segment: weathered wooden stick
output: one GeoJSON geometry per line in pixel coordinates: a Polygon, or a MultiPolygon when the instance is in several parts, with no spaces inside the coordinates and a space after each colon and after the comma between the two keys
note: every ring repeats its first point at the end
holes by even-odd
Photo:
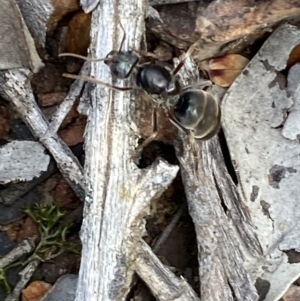
{"type": "MultiPolygon", "coordinates": [[[[71,109],[77,98],[79,97],[84,86],[84,81],[80,80],[76,80],[71,86],[68,94],[64,100],[59,106],[57,110],[53,115],[51,119],[50,125],[48,131],[53,134],[57,132],[61,124],[71,109]]],[[[86,62],[83,66],[81,70],[79,75],[85,75],[89,74],[90,70],[90,67],[88,62],[86,62]]]]}
{"type": "Polygon", "coordinates": [[[27,238],[20,243],[11,251],[3,257],[0,260],[0,269],[2,269],[6,266],[15,261],[24,255],[29,253],[32,252],[35,247],[35,243],[34,242],[31,238],[27,238]]]}
{"type": "MultiPolygon", "coordinates": [[[[191,150],[190,140],[185,133],[180,132],[179,138],[177,142],[176,151],[180,164],[182,177],[185,189],[190,214],[194,222],[197,238],[198,248],[199,273],[201,288],[201,301],[229,301],[233,300],[246,301],[256,301],[258,297],[256,290],[244,265],[243,254],[239,244],[247,244],[248,251],[258,257],[261,255],[261,250],[254,231],[250,223],[250,219],[245,206],[239,197],[236,188],[227,171],[217,136],[206,142],[195,142],[194,146],[196,153],[191,150]],[[243,234],[238,235],[238,231],[243,234]]],[[[188,59],[179,74],[186,85],[194,82],[195,86],[199,81],[198,70],[192,60],[188,59]]],[[[214,93],[215,97],[219,96],[214,93]]],[[[208,92],[213,93],[213,90],[208,92]]]]}
{"type": "Polygon", "coordinates": [[[38,260],[33,260],[25,266],[23,270],[19,273],[20,277],[20,279],[14,288],[11,294],[10,294],[6,297],[4,301],[16,301],[20,299],[20,296],[22,291],[29,281],[33,274],[36,269],[40,263],[40,261],[38,260]]]}
{"type": "MultiPolygon", "coordinates": [[[[132,129],[131,112],[134,107],[134,97],[128,92],[120,92],[110,89],[106,86],[97,85],[91,93],[91,104],[85,144],[86,154],[85,168],[88,185],[81,236],[83,248],[76,299],[78,301],[125,300],[130,287],[134,271],[134,264],[137,255],[141,250],[137,251],[138,245],[144,230],[144,223],[143,218],[149,209],[151,199],[160,195],[170,184],[178,172],[178,166],[171,166],[162,161],[158,161],[146,170],[139,170],[132,160],[136,144],[136,139],[132,129]]],[[[111,50],[119,49],[123,34],[120,24],[121,21],[126,33],[124,46],[125,51],[130,48],[139,49],[142,36],[144,32],[144,22],[146,7],[145,1],[116,1],[104,0],[93,10],[91,34],[91,57],[105,57],[111,50]]],[[[107,66],[102,62],[92,63],[92,76],[104,82],[111,83],[111,75],[107,66]]],[[[150,282],[146,284],[151,286],[150,282]]]]}
{"type": "Polygon", "coordinates": [[[135,269],[138,275],[145,281],[152,292],[157,299],[163,301],[175,300],[186,301],[200,301],[200,299],[184,278],[180,278],[174,275],[168,268],[164,266],[161,262],[154,254],[149,246],[142,240],[139,242],[139,247],[136,251],[135,269]]]}
{"type": "Polygon", "coordinates": [[[0,72],[0,95],[12,103],[18,111],[22,118],[30,128],[33,133],[51,153],[56,161],[61,172],[81,200],[83,200],[85,195],[84,189],[83,170],[76,157],[72,153],[67,145],[60,139],[56,133],[49,133],[48,131],[49,123],[43,115],[35,100],[28,77],[30,73],[28,69],[21,70],[13,70],[0,72]]]}

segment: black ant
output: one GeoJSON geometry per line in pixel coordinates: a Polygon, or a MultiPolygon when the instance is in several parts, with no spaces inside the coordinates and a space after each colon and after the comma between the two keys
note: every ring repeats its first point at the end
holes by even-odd
{"type": "MultiPolygon", "coordinates": [[[[108,65],[113,76],[119,79],[126,79],[134,75],[137,87],[152,96],[151,98],[154,104],[153,123],[153,133],[138,149],[142,148],[157,137],[156,110],[156,106],[161,106],[167,114],[172,123],[182,130],[190,132],[194,138],[201,140],[207,140],[213,137],[218,131],[220,127],[220,109],[218,101],[210,94],[200,89],[189,87],[181,87],[176,75],[184,64],[185,59],[191,55],[195,48],[195,44],[192,45],[178,65],[171,71],[165,67],[157,64],[152,64],[146,63],[139,66],[139,55],[135,52],[130,50],[126,51],[122,50],[126,35],[125,31],[121,23],[120,24],[124,33],[121,44],[118,51],[113,50],[105,58],[95,59],[69,53],[63,53],[58,56],[71,56],[94,62],[101,61],[108,65]],[[154,98],[154,96],[159,96],[159,98],[154,98]]],[[[80,76],[68,74],[63,74],[64,76],[75,79],[79,79],[106,86],[112,89],[122,91],[127,91],[133,89],[133,87],[124,87],[114,86],[91,77],[87,76],[80,76]]]]}

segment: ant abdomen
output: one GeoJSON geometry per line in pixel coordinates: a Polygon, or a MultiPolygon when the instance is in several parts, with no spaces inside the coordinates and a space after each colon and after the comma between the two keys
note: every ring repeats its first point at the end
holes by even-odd
{"type": "Polygon", "coordinates": [[[155,94],[163,96],[167,97],[166,96],[175,92],[179,85],[176,79],[172,73],[164,67],[160,65],[145,64],[139,67],[137,72],[136,81],[137,85],[144,89],[148,94],[155,94]]]}
{"type": "Polygon", "coordinates": [[[220,119],[221,115],[218,101],[210,94],[198,89],[195,89],[182,92],[179,97],[174,108],[174,116],[180,125],[186,129],[191,130],[195,138],[201,140],[207,140],[213,137],[218,131],[220,127],[220,119]]]}

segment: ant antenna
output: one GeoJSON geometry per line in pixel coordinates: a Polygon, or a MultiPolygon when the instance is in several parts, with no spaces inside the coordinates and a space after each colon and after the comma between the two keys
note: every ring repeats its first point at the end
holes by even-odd
{"type": "Polygon", "coordinates": [[[91,58],[84,56],[76,54],[70,53],[62,53],[57,56],[61,57],[68,56],[82,59],[86,61],[92,62],[96,62],[100,61],[109,60],[106,58],[91,58]]]}
{"type": "MultiPolygon", "coordinates": [[[[107,61],[107,62],[112,60],[108,58],[91,58],[84,56],[76,54],[70,53],[62,53],[57,56],[61,57],[65,57],[66,56],[73,57],[85,60],[86,61],[92,62],[107,61]]],[[[123,32],[123,36],[122,39],[118,52],[120,52],[123,47],[126,37],[126,33],[123,26],[121,22],[118,17],[118,19],[117,19],[123,32]]]]}
{"type": "Polygon", "coordinates": [[[191,55],[194,51],[196,47],[197,43],[196,41],[194,44],[192,44],[188,50],[184,55],[184,56],[177,66],[173,69],[172,73],[174,74],[172,75],[176,75],[178,72],[182,67],[183,66],[186,59],[191,56],[191,55]]]}
{"type": "Polygon", "coordinates": [[[119,23],[121,28],[123,32],[123,37],[119,48],[119,52],[122,50],[124,42],[125,42],[126,37],[126,33],[124,28],[119,18],[117,18],[118,23],[119,23]]]}
{"type": "Polygon", "coordinates": [[[83,75],[76,75],[65,73],[62,76],[73,79],[87,81],[85,82],[90,82],[95,84],[99,84],[107,87],[113,90],[120,91],[128,91],[133,89],[134,88],[130,86],[126,87],[114,86],[104,82],[96,79],[92,77],[83,75]]]}

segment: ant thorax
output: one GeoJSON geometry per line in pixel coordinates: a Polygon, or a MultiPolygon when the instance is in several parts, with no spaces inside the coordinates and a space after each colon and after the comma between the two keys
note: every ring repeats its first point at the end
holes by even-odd
{"type": "Polygon", "coordinates": [[[157,95],[161,97],[166,100],[170,95],[178,94],[180,88],[176,76],[174,76],[169,68],[160,64],[155,64],[145,63],[137,68],[136,80],[136,84],[145,91],[152,96],[157,95]]]}

